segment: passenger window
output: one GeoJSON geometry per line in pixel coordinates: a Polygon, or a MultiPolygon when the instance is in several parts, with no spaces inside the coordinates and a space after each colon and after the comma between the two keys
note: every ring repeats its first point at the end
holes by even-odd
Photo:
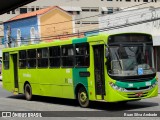
{"type": "Polygon", "coordinates": [[[24,49],[23,51],[19,51],[19,68],[26,68],[26,51],[24,49]]]}
{"type": "Polygon", "coordinates": [[[37,57],[38,63],[38,67],[48,67],[48,48],[43,48],[41,49],[37,49],[37,57]]]}
{"type": "Polygon", "coordinates": [[[73,45],[64,45],[66,46],[62,46],[62,52],[61,50],[62,54],[62,66],[65,67],[73,67],[74,65],[74,54],[73,45]]]}
{"type": "Polygon", "coordinates": [[[27,51],[27,67],[30,68],[35,68],[36,66],[36,49],[31,49],[27,51]]]}
{"type": "Polygon", "coordinates": [[[86,44],[82,43],[84,44],[76,44],[75,47],[76,54],[75,55],[76,61],[75,59],[76,67],[88,67],[90,65],[89,54],[89,44],[87,43],[88,44],[84,43],[86,44]]]}
{"type": "Polygon", "coordinates": [[[52,67],[60,67],[60,47],[58,46],[54,46],[56,47],[50,47],[49,50],[49,66],[52,67]]]}
{"type": "Polygon", "coordinates": [[[9,69],[9,53],[7,52],[5,53],[3,53],[3,57],[4,69],[9,69]]]}

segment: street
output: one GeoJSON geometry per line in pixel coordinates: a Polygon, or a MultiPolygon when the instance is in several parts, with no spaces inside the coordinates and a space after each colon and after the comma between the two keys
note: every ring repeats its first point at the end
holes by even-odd
{"type": "MultiPolygon", "coordinates": [[[[0,111],[81,111],[99,111],[109,113],[109,118],[111,119],[115,119],[111,116],[115,116],[115,114],[121,114],[122,111],[160,111],[160,95],[154,98],[146,99],[139,101],[129,102],[126,104],[112,104],[101,102],[91,102],[91,107],[87,108],[81,108],[77,103],[75,100],[62,99],[58,98],[44,97],[37,96],[31,101],[26,101],[24,95],[13,95],[13,94],[2,89],[2,82],[0,82],[0,107],[0,111]]],[[[55,113],[56,116],[60,117],[60,114],[62,113],[59,112],[59,114],[55,113]]],[[[85,119],[91,119],[91,117],[88,118],[84,117],[82,118],[85,119]]],[[[156,117],[153,119],[158,119],[158,117],[156,117]]],[[[77,119],[80,119],[78,115],[77,119]]],[[[63,114],[62,115],[62,117],[65,117],[63,114]]],[[[121,119],[124,119],[122,116],[121,119]]],[[[96,116],[95,119],[97,119],[96,116]]],[[[115,120],[117,118],[116,116],[115,120]]],[[[142,117],[141,117],[139,118],[144,118],[142,117]]]]}

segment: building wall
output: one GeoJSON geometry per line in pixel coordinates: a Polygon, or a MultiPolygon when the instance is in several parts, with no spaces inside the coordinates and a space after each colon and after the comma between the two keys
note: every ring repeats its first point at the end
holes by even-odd
{"type": "Polygon", "coordinates": [[[31,28],[33,28],[36,30],[34,31],[35,35],[34,40],[36,37],[39,37],[38,32],[39,34],[38,30],[37,21],[37,17],[35,16],[36,17],[25,18],[27,19],[22,19],[14,21],[12,21],[4,23],[4,39],[6,43],[8,41],[7,34],[9,34],[8,29],[8,25],[10,28],[10,36],[12,43],[12,47],[23,44],[29,43],[32,41],[29,41],[34,39],[30,39],[30,38],[34,36],[31,36],[31,28]],[[20,40],[18,37],[17,39],[18,30],[20,30],[20,35],[19,33],[20,40]]]}
{"type": "MultiPolygon", "coordinates": [[[[2,15],[0,15],[0,21],[2,21],[4,22],[9,19],[21,13],[21,8],[25,8],[27,11],[28,12],[32,11],[32,9],[36,10],[50,6],[61,6],[62,8],[67,6],[68,7],[80,7],[81,9],[81,11],[72,11],[70,12],[75,14],[75,19],[78,19],[76,22],[79,23],[75,25],[76,27],[75,31],[78,31],[91,30],[97,27],[98,21],[98,14],[102,14],[108,11],[103,11],[102,7],[104,7],[108,10],[109,8],[113,8],[113,10],[120,9],[122,9],[128,7],[145,3],[144,0],[132,0],[128,1],[124,0],[36,0],[36,1],[29,4],[21,7],[2,15]],[[79,19],[80,18],[88,17],[89,16],[95,16],[83,19],[79,19]],[[84,11],[84,9],[88,9],[90,11],[84,11]],[[96,10],[98,11],[93,11],[94,8],[98,9],[96,10]]],[[[157,0],[157,2],[155,2],[144,4],[145,5],[135,6],[138,8],[142,8],[148,6],[160,7],[160,5],[158,2],[160,2],[160,0],[157,0]]],[[[152,1],[153,0],[148,0],[148,2],[152,1]]]]}
{"type": "Polygon", "coordinates": [[[63,11],[59,9],[55,9],[53,10],[52,10],[45,14],[41,16],[40,17],[40,21],[41,27],[40,25],[41,32],[41,36],[42,40],[44,39],[48,39],[48,37],[59,35],[65,34],[69,34],[73,33],[72,15],[69,14],[64,11],[63,11]],[[63,22],[61,24],[55,24],[59,22],[63,22]],[[70,21],[68,22],[64,22],[65,21],[70,21]]]}

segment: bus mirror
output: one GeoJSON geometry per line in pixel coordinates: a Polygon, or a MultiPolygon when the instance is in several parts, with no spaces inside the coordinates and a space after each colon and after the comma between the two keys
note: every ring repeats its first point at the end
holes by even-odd
{"type": "Polygon", "coordinates": [[[109,56],[109,50],[110,49],[106,48],[106,58],[110,57],[109,56]]]}

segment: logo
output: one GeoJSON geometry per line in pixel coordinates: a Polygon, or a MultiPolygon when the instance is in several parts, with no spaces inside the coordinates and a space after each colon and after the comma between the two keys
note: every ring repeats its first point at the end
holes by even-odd
{"type": "Polygon", "coordinates": [[[11,117],[11,112],[2,112],[2,117],[11,117]]]}

